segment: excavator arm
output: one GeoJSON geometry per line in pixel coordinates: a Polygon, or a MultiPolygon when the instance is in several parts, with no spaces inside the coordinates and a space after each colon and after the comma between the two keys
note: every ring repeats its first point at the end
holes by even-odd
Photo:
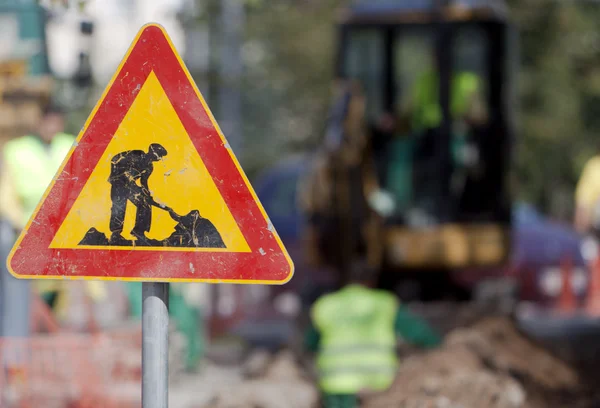
{"type": "Polygon", "coordinates": [[[344,83],[339,87],[329,120],[324,146],[315,156],[310,170],[305,178],[301,180],[299,192],[300,206],[308,219],[303,238],[307,257],[314,265],[335,267],[341,274],[341,280],[344,281],[349,262],[359,257],[366,257],[373,266],[377,266],[381,259],[380,219],[368,206],[367,197],[377,186],[365,122],[365,99],[360,86],[354,83],[344,83]]]}

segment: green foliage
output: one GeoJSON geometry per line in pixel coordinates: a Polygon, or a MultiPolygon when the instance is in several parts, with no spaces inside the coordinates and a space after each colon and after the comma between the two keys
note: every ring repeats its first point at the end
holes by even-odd
{"type": "Polygon", "coordinates": [[[256,2],[247,14],[246,41],[243,52],[246,66],[243,85],[244,95],[244,132],[245,144],[244,165],[251,173],[288,154],[309,149],[317,144],[323,136],[324,125],[330,101],[330,91],[333,73],[335,36],[334,14],[340,0],[323,0],[298,2],[285,1],[269,2],[256,2]]]}
{"type": "Polygon", "coordinates": [[[600,18],[600,5],[587,2],[571,1],[511,0],[512,16],[520,31],[521,68],[519,82],[521,107],[517,151],[517,173],[520,196],[560,218],[569,218],[572,210],[572,200],[573,190],[585,161],[595,154],[600,145],[597,138],[600,133],[600,85],[600,30],[597,23],[600,18]]]}

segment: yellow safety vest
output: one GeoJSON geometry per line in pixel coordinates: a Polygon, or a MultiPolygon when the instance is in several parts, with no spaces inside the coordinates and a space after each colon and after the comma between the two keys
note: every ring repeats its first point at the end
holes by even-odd
{"type": "MultiPolygon", "coordinates": [[[[434,72],[430,71],[423,74],[417,81],[413,88],[413,100],[414,104],[413,125],[415,129],[432,128],[440,126],[442,119],[442,113],[439,101],[439,76],[434,72]]],[[[457,118],[464,114],[467,110],[469,101],[471,97],[481,91],[482,87],[481,80],[477,74],[470,72],[459,72],[453,76],[451,84],[450,107],[450,112],[453,119],[457,118]]]]}
{"type": "Polygon", "coordinates": [[[14,183],[15,189],[23,207],[24,223],[28,221],[37,205],[75,140],[74,136],[63,133],[58,133],[47,147],[38,137],[29,135],[15,139],[6,143],[4,150],[4,159],[14,183]]]}
{"type": "MultiPolygon", "coordinates": [[[[28,135],[7,142],[4,148],[4,159],[13,182],[15,190],[23,209],[23,225],[29,220],[56,172],[65,158],[75,139],[71,134],[59,133],[52,140],[48,146],[36,136],[28,135]]],[[[41,280],[35,282],[34,286],[39,293],[61,290],[61,280],[41,280]]]]}
{"type": "Polygon", "coordinates": [[[397,370],[398,362],[396,352],[396,335],[394,329],[394,323],[399,305],[397,299],[388,292],[371,289],[358,285],[351,285],[332,294],[324,296],[316,302],[311,311],[313,322],[320,335],[320,348],[317,358],[320,386],[323,392],[333,394],[354,394],[364,389],[383,390],[389,387],[393,381],[397,370]]]}

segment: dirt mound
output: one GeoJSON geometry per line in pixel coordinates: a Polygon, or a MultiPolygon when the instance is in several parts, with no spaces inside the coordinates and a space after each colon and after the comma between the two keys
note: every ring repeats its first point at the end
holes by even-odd
{"type": "Polygon", "coordinates": [[[509,318],[486,318],[469,328],[458,329],[451,332],[440,349],[425,354],[413,355],[403,360],[394,385],[385,393],[368,398],[364,406],[370,408],[414,407],[465,408],[538,408],[591,407],[579,376],[570,366],[555,357],[520,333],[509,318]]]}

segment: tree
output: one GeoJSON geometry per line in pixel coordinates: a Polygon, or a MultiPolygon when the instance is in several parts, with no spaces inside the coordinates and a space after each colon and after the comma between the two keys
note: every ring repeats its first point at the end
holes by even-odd
{"type": "Polygon", "coordinates": [[[292,1],[262,2],[247,11],[247,41],[244,47],[246,70],[243,86],[244,94],[244,130],[245,144],[244,163],[249,172],[255,171],[287,154],[309,150],[320,142],[330,101],[330,91],[333,75],[335,35],[335,11],[343,1],[337,0],[317,1],[292,1]]]}
{"type": "Polygon", "coordinates": [[[598,119],[600,96],[600,33],[596,23],[600,17],[600,6],[582,2],[561,2],[537,0],[523,1],[511,0],[512,16],[520,30],[521,60],[519,84],[520,98],[520,121],[519,125],[516,174],[519,182],[519,194],[521,198],[534,203],[559,218],[569,218],[573,207],[572,196],[577,177],[586,160],[594,154],[598,146],[597,136],[600,131],[600,123],[598,119]]]}

